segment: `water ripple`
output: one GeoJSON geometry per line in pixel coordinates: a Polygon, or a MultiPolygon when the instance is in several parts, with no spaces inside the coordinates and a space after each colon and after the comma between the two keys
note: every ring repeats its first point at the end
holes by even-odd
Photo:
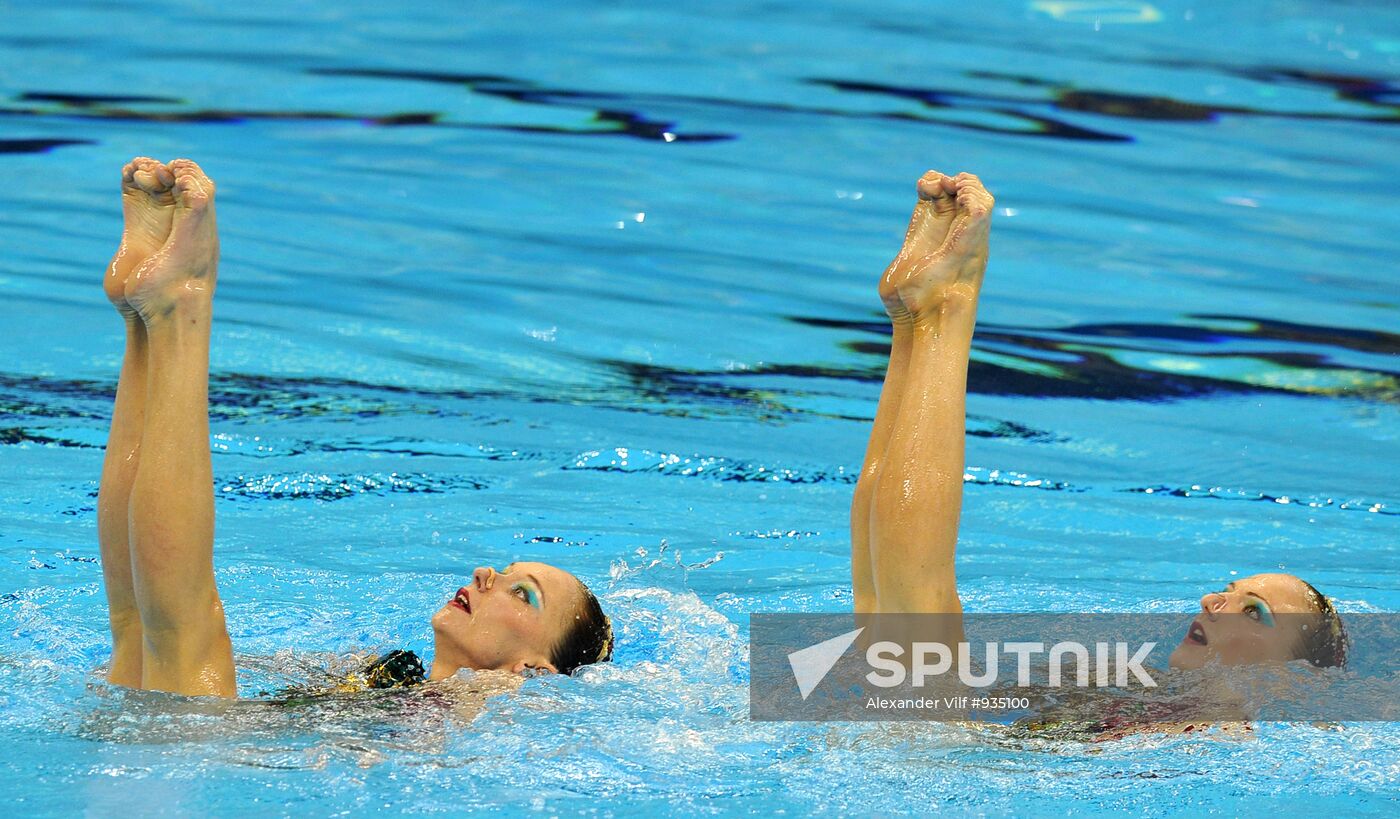
{"type": "Polygon", "coordinates": [[[393,472],[372,474],[346,474],[298,473],[245,476],[240,474],[219,482],[218,494],[222,499],[238,501],[273,500],[303,500],[332,501],[365,495],[414,494],[435,494],[460,490],[478,490],[486,488],[486,483],[459,475],[402,474],[393,472]]]}

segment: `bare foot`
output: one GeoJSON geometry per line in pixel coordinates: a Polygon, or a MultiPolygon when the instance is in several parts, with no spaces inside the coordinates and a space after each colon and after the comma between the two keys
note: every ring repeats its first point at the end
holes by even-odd
{"type": "Polygon", "coordinates": [[[897,323],[913,321],[936,314],[945,306],[953,303],[975,305],[988,258],[988,242],[993,198],[975,175],[963,173],[951,178],[930,170],[918,182],[919,200],[900,252],[886,270],[879,284],[879,293],[889,315],[897,323]]]}
{"type": "Polygon", "coordinates": [[[146,157],[137,157],[122,169],[122,193],[124,224],[122,239],[104,278],[104,290],[109,299],[124,317],[133,318],[136,312],[126,301],[126,283],[132,272],[164,245],[170,232],[175,203],[173,194],[174,176],[164,164],[146,157]]]}
{"type": "Polygon", "coordinates": [[[215,185],[192,160],[177,159],[167,166],[174,179],[172,190],[174,202],[169,234],[163,245],[136,268],[125,283],[125,300],[148,325],[167,317],[178,307],[185,305],[208,308],[215,289],[219,248],[214,209],[215,185]]]}

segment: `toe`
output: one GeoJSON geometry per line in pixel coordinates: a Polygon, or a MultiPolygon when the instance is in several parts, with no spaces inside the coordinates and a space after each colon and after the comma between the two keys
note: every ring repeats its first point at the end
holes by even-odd
{"type": "Polygon", "coordinates": [[[149,180],[154,169],[164,167],[161,163],[149,157],[141,156],[133,159],[124,165],[122,171],[122,180],[124,185],[131,185],[142,187],[142,178],[149,180]]]}
{"type": "Polygon", "coordinates": [[[960,173],[954,180],[955,187],[960,192],[967,190],[978,190],[985,191],[985,187],[979,177],[970,173],[960,173]]]}
{"type": "Polygon", "coordinates": [[[186,207],[196,209],[204,207],[214,194],[214,184],[195,162],[185,159],[178,159],[170,163],[169,168],[174,178],[174,190],[177,200],[186,207]]]}
{"type": "Polygon", "coordinates": [[[972,174],[960,174],[956,179],[957,191],[956,198],[960,207],[983,212],[989,212],[994,203],[994,199],[984,186],[979,178],[972,174]]]}
{"type": "Polygon", "coordinates": [[[177,177],[174,189],[175,198],[181,206],[191,209],[201,209],[207,202],[209,197],[198,180],[188,177],[177,177]]]}
{"type": "Polygon", "coordinates": [[[136,186],[147,193],[151,193],[157,187],[158,182],[154,175],[148,170],[142,168],[135,171],[133,175],[133,180],[136,186]]]}
{"type": "Polygon", "coordinates": [[[177,179],[192,179],[201,180],[207,186],[212,185],[212,183],[199,165],[189,159],[176,159],[167,166],[177,179]]]}
{"type": "Polygon", "coordinates": [[[980,198],[991,196],[981,185],[966,184],[959,187],[956,195],[959,200],[980,198]]]}
{"type": "Polygon", "coordinates": [[[973,217],[980,217],[984,216],[991,211],[991,203],[989,197],[970,196],[965,198],[959,196],[958,203],[959,209],[964,212],[973,217]]]}
{"type": "Polygon", "coordinates": [[[201,176],[206,176],[200,166],[192,160],[185,158],[178,158],[169,163],[168,167],[177,174],[193,174],[201,176]]]}
{"type": "Polygon", "coordinates": [[[147,194],[158,194],[166,192],[174,180],[173,176],[163,164],[153,159],[142,157],[133,161],[132,165],[134,170],[131,175],[133,183],[147,194]]]}
{"type": "Polygon", "coordinates": [[[916,185],[918,193],[921,199],[931,199],[940,198],[948,194],[944,191],[943,183],[946,177],[938,171],[930,170],[921,177],[916,185]]]}
{"type": "Polygon", "coordinates": [[[211,198],[209,187],[204,184],[205,180],[190,176],[177,177],[173,191],[177,205],[185,209],[193,211],[199,211],[206,208],[211,198]]]}

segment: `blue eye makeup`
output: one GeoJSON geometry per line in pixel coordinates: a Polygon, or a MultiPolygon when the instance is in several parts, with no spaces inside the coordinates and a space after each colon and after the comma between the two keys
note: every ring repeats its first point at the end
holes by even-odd
{"type": "Polygon", "coordinates": [[[1274,627],[1274,619],[1268,605],[1261,600],[1256,599],[1252,599],[1243,606],[1244,613],[1267,627],[1274,627]]]}
{"type": "Polygon", "coordinates": [[[530,605],[536,608],[540,608],[540,603],[537,591],[532,587],[522,584],[518,584],[512,587],[511,591],[519,596],[530,605]]]}

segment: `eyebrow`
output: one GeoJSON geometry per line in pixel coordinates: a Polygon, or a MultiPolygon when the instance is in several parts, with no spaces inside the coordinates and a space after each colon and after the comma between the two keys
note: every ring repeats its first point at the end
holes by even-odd
{"type": "Polygon", "coordinates": [[[533,574],[526,574],[527,579],[531,580],[538,591],[540,596],[540,605],[541,609],[545,606],[546,598],[543,586],[533,574]]]}
{"type": "MultiPolygon", "coordinates": [[[[1245,594],[1252,596],[1265,603],[1266,606],[1271,606],[1267,600],[1261,595],[1251,591],[1246,591],[1245,594]]],[[[1228,591],[1233,591],[1236,584],[1232,581],[1226,585],[1225,589],[1228,591]]]]}

